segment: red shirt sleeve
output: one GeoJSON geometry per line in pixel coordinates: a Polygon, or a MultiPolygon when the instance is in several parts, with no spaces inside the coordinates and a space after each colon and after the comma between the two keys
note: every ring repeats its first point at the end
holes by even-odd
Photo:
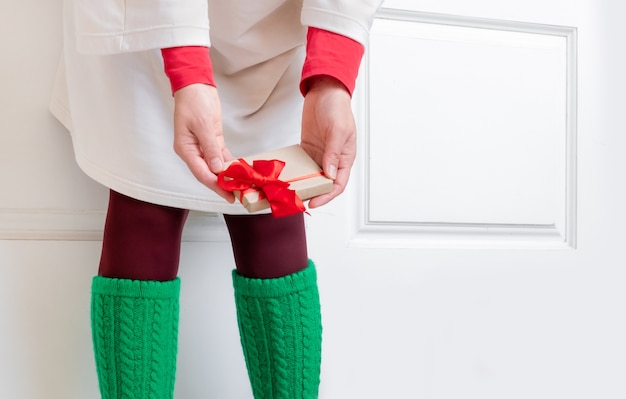
{"type": "Polygon", "coordinates": [[[359,68],[364,51],[363,45],[358,42],[344,36],[328,31],[312,27],[308,27],[307,39],[306,58],[303,67],[300,88],[302,95],[306,95],[310,87],[311,78],[321,75],[327,75],[338,79],[352,95],[355,86],[359,68]]]}
{"type": "MultiPolygon", "coordinates": [[[[365,48],[359,43],[347,37],[328,31],[312,27],[308,28],[306,58],[303,66],[300,87],[301,94],[306,95],[310,87],[311,78],[322,75],[330,76],[339,80],[352,95],[354,90],[360,64],[365,48]]],[[[200,46],[184,46],[180,47],[166,48],[161,50],[164,61],[165,73],[170,81],[172,93],[185,86],[196,83],[201,83],[215,86],[209,48],[200,46]]]]}
{"type": "Polygon", "coordinates": [[[174,93],[181,88],[196,83],[200,83],[215,86],[209,48],[201,46],[185,46],[181,47],[166,48],[161,50],[164,62],[164,70],[170,81],[172,93],[174,93]]]}

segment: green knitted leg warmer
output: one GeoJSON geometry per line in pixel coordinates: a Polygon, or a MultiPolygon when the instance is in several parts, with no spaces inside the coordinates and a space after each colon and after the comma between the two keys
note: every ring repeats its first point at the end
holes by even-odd
{"type": "Polygon", "coordinates": [[[244,355],[253,392],[255,399],[317,399],[320,379],[321,347],[322,331],[319,296],[317,286],[316,272],[313,264],[310,260],[306,270],[284,277],[272,279],[250,279],[233,272],[233,278],[238,322],[244,355]]]}
{"type": "Polygon", "coordinates": [[[92,287],[91,316],[93,341],[98,378],[102,399],[166,399],[173,398],[177,348],[180,281],[177,279],[165,282],[117,279],[98,276],[93,279],[92,287]]]}

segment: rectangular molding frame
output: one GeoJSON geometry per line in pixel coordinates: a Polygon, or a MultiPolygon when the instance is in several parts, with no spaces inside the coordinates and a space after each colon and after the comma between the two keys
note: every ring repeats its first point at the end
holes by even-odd
{"type": "Polygon", "coordinates": [[[359,81],[360,93],[353,103],[358,129],[363,135],[359,142],[359,154],[355,164],[351,184],[352,203],[357,204],[351,217],[349,245],[353,247],[378,248],[431,248],[522,249],[576,249],[577,144],[577,28],[571,27],[428,13],[382,8],[376,18],[421,23],[436,24],[557,36],[566,38],[566,70],[566,159],[565,171],[564,226],[553,225],[442,223],[397,222],[375,221],[369,219],[369,167],[367,163],[370,153],[370,142],[371,134],[368,118],[369,104],[369,55],[366,51],[359,81]]]}

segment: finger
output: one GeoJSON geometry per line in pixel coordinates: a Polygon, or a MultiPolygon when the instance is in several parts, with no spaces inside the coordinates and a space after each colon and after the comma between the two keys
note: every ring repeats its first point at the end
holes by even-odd
{"type": "Polygon", "coordinates": [[[217,182],[217,177],[209,168],[201,153],[198,151],[196,146],[191,145],[187,145],[182,147],[179,147],[178,154],[185,163],[197,180],[215,192],[230,203],[234,203],[234,196],[231,192],[221,189],[217,182]]]}
{"type": "Polygon", "coordinates": [[[216,174],[224,170],[224,153],[225,147],[222,132],[221,122],[215,120],[210,128],[202,126],[193,131],[195,136],[201,139],[200,145],[204,159],[210,170],[215,174],[216,174]]]}
{"type": "Polygon", "coordinates": [[[322,167],[326,175],[332,179],[336,178],[339,169],[344,168],[350,168],[353,163],[356,156],[356,143],[355,126],[351,123],[347,123],[346,125],[336,126],[330,134],[326,135],[327,141],[324,148],[324,153],[322,161],[322,167]]]}
{"type": "Polygon", "coordinates": [[[344,141],[340,139],[341,135],[330,135],[330,140],[326,144],[323,155],[322,160],[322,168],[325,174],[331,179],[335,180],[337,177],[341,153],[343,149],[344,141]]]}
{"type": "Polygon", "coordinates": [[[196,178],[203,184],[215,192],[220,196],[229,202],[233,203],[235,199],[234,195],[232,192],[224,190],[219,186],[217,180],[217,176],[210,171],[205,163],[203,158],[196,158],[197,162],[192,163],[187,165],[188,166],[196,178]]]}
{"type": "Polygon", "coordinates": [[[330,193],[325,194],[312,198],[309,202],[309,208],[313,209],[322,206],[326,204],[344,192],[348,182],[350,173],[350,168],[339,168],[337,173],[333,186],[330,193]]]}

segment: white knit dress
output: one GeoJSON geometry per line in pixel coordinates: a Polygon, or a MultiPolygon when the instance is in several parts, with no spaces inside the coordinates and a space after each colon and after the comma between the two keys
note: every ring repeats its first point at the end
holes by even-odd
{"type": "Polygon", "coordinates": [[[216,81],[223,109],[222,119],[226,146],[236,158],[300,142],[302,99],[298,89],[304,54],[306,26],[314,26],[344,35],[364,44],[379,0],[338,1],[263,0],[127,0],[64,0],[64,54],[50,110],[71,132],[76,160],[81,169],[94,180],[118,192],[147,202],[193,210],[235,214],[247,212],[240,204],[230,204],[196,180],[185,164],[173,151],[173,99],[164,71],[160,48],[189,45],[210,45],[216,81]]]}

